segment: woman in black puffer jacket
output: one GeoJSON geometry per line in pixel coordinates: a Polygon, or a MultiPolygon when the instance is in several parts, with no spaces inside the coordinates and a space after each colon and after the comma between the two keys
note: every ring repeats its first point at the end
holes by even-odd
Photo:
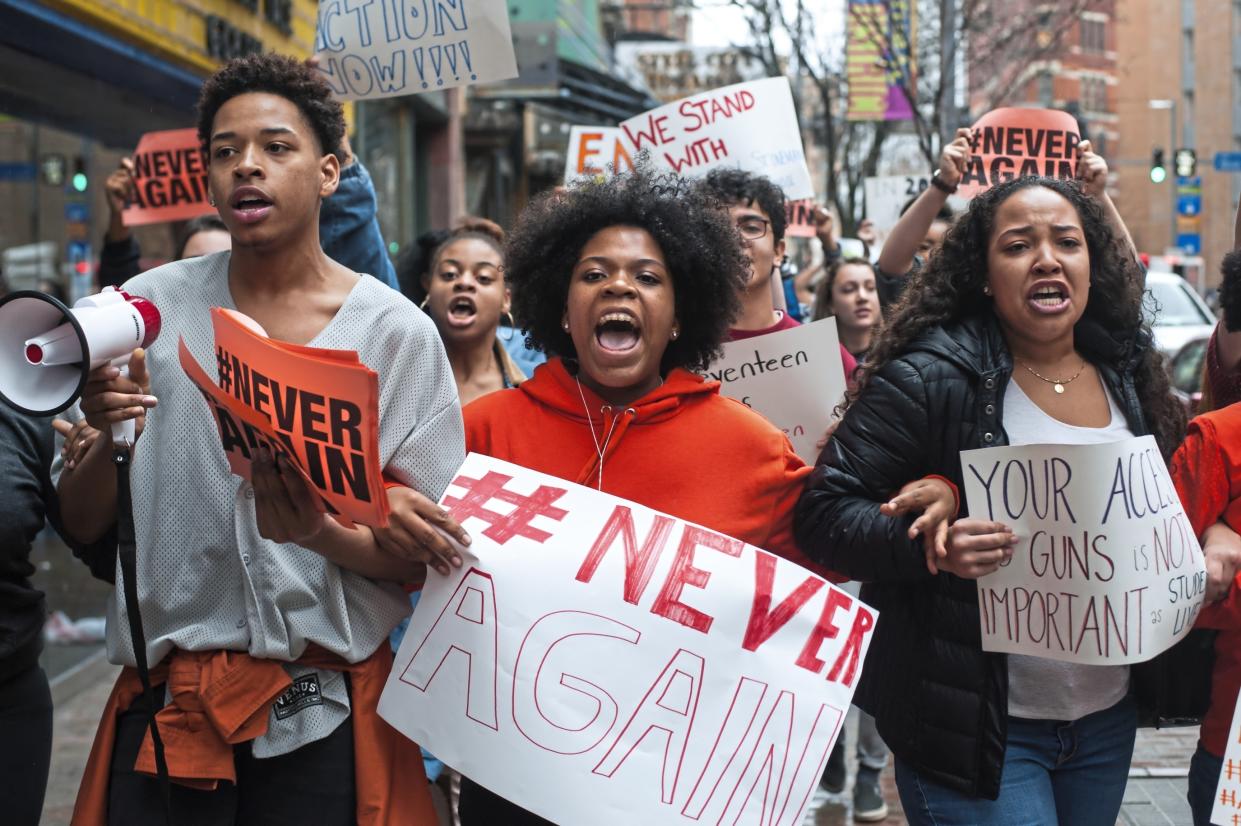
{"type": "MultiPolygon", "coordinates": [[[[1119,673],[1084,672],[1087,686],[1095,676],[1107,676],[1104,706],[1079,718],[1028,719],[1010,714],[1009,657],[981,650],[976,582],[1011,554],[1015,539],[1005,526],[962,516],[945,536],[947,557],[929,560],[921,540],[908,537],[910,521],[881,515],[880,508],[906,480],[936,473],[962,487],[961,450],[1011,444],[1018,400],[1023,406],[1022,432],[1046,435],[1064,427],[1109,434],[1154,435],[1166,458],[1180,442],[1185,423],[1141,315],[1141,272],[1109,227],[1098,204],[1072,183],[1028,177],[1000,185],[976,197],[927,268],[915,275],[864,366],[846,415],[823,453],[797,510],[797,540],[816,561],[866,584],[861,596],[881,613],[855,702],[877,718],[880,733],[897,757],[897,778],[906,814],[913,824],[1114,823],[1120,805],[1137,722],[1132,696],[1150,685],[1139,666],[1119,673]]],[[[1056,678],[1039,670],[1023,677],[1026,692],[1056,678]]],[[[1065,704],[1073,709],[1092,699],[1078,695],[1065,704]]]]}

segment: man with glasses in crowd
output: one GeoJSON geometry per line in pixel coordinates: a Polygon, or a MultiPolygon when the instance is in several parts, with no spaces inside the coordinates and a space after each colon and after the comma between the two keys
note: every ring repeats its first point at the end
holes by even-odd
{"type": "MultiPolygon", "coordinates": [[[[798,322],[783,310],[776,308],[772,280],[780,278],[779,268],[785,253],[785,233],[787,220],[784,192],[769,179],[734,168],[722,168],[711,171],[701,184],[709,196],[726,206],[742,240],[744,252],[750,263],[750,276],[740,294],[741,310],[729,332],[729,340],[746,339],[799,326],[798,322]]],[[[858,363],[842,345],[841,354],[846,377],[852,375],[858,363]]]]}

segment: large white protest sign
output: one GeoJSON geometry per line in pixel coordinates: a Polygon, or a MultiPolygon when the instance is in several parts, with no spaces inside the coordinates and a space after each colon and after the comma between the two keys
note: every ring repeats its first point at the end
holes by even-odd
{"type": "Polygon", "coordinates": [[[649,150],[652,162],[687,177],[701,177],[717,167],[731,166],[765,176],[781,187],[788,198],[795,200],[813,198],[814,194],[788,80],[784,78],[767,78],[733,85],[694,95],[649,111],[622,122],[621,127],[635,152],[649,150]]]}
{"type": "Polygon", "coordinates": [[[974,518],[995,520],[1011,527],[1019,539],[1010,563],[977,581],[983,650],[1032,655],[1081,664],[1119,664],[1145,662],[1170,647],[1191,629],[1203,602],[1206,575],[1201,549],[1185,514],[1153,436],[1146,436],[1109,444],[1087,445],[1036,445],[963,451],[961,455],[969,513],[974,518]]]}
{"type": "Polygon", "coordinates": [[[320,0],[315,45],[318,67],[338,98],[359,100],[401,96],[511,78],[518,74],[506,3],[499,0],[320,0]]]}
{"type": "Polygon", "coordinates": [[[616,127],[573,126],[570,131],[564,178],[565,185],[584,177],[609,176],[633,170],[633,163],[622,130],[616,127]]]}
{"type": "Polygon", "coordinates": [[[826,319],[765,335],[730,342],[724,345],[722,356],[705,372],[708,377],[721,382],[721,394],[746,403],[786,433],[798,455],[809,463],[815,463],[819,453],[816,446],[832,419],[834,409],[843,399],[846,387],[835,318],[826,319]]]}
{"type": "Polygon", "coordinates": [[[803,568],[742,542],[591,489],[477,454],[470,454],[442,502],[474,537],[461,570],[428,579],[379,704],[380,716],[448,764],[501,796],[559,824],[735,823],[798,825],[815,789],[852,697],[877,616],[872,609],[803,568]]]}
{"type": "Polygon", "coordinates": [[[1241,697],[1239,697],[1232,718],[1221,771],[1217,784],[1210,820],[1216,826],[1241,826],[1241,697]]]}

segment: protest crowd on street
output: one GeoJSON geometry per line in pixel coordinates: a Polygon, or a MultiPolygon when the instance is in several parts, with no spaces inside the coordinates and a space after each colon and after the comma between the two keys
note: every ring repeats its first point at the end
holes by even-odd
{"type": "Polygon", "coordinates": [[[0,0],[0,502],[0,824],[71,826],[300,824],[388,826],[897,823],[972,826],[1241,825],[1241,153],[1239,12],[1208,1],[1086,0],[978,11],[973,4],[840,0],[809,10],[769,0],[713,5],[567,0],[538,9],[489,0],[157,0],[144,4],[0,0]],[[981,20],[1008,15],[1003,38],[981,20]]]}

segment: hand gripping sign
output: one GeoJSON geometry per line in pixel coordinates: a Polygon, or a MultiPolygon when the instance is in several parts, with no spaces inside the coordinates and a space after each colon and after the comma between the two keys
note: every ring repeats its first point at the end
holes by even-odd
{"type": "Polygon", "coordinates": [[[195,128],[145,133],[141,138],[133,156],[135,189],[133,199],[122,212],[123,225],[130,226],[184,220],[216,212],[210,204],[207,181],[207,160],[195,128]]]}
{"type": "Polygon", "coordinates": [[[799,824],[815,789],[853,694],[877,615],[872,609],[803,568],[742,542],[609,495],[481,455],[470,454],[441,502],[474,536],[463,569],[427,581],[378,707],[382,717],[447,763],[499,795],[560,824],[732,823],[799,824]]]}
{"type": "Polygon", "coordinates": [[[813,465],[820,453],[816,446],[832,419],[834,408],[843,401],[846,385],[835,319],[829,318],[774,333],[725,343],[721,357],[706,370],[707,377],[721,382],[721,394],[742,402],[764,416],[788,436],[795,450],[802,459],[813,465]]]}
{"type": "Polygon", "coordinates": [[[620,126],[631,145],[631,155],[648,149],[653,163],[685,177],[701,177],[717,167],[734,167],[767,177],[783,189],[786,197],[795,200],[813,198],[814,194],[788,80],[784,78],[768,78],[733,85],[694,95],[649,111],[622,122],[620,126]]]}
{"type": "Polygon", "coordinates": [[[395,97],[511,78],[518,74],[506,3],[499,0],[367,0],[319,0],[315,48],[319,69],[338,98],[356,100],[395,97]]]}
{"type": "Polygon", "coordinates": [[[255,321],[234,310],[212,308],[218,382],[213,382],[197,363],[182,338],[178,346],[181,366],[208,403],[232,472],[249,481],[255,450],[265,447],[273,454],[283,454],[321,497],[326,507],[342,524],[387,525],[388,506],[378,448],[378,375],[360,362],[356,352],[305,347],[269,339],[255,321]]]}
{"type": "Polygon", "coordinates": [[[1002,447],[961,452],[969,516],[1004,523],[1014,530],[1019,541],[1008,565],[977,580],[983,650],[1030,655],[1083,664],[1128,664],[1146,662],[1188,634],[1202,606],[1206,580],[1204,558],[1153,437],[1145,436],[1108,444],[1002,447]]]}
{"type": "Polygon", "coordinates": [[[1077,147],[1081,139],[1076,119],[1068,113],[1056,110],[1016,108],[1002,108],[986,113],[971,129],[971,160],[959,184],[958,193],[965,197],[971,197],[1001,182],[1020,177],[1039,175],[1067,180],[1076,177],[1077,147]]]}

